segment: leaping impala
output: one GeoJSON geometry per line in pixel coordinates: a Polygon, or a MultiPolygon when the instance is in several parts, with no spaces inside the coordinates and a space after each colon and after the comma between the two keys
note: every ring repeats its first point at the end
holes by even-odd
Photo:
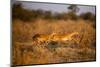
{"type": "Polygon", "coordinates": [[[38,42],[42,42],[55,41],[63,41],[64,42],[73,40],[77,42],[78,44],[79,38],[79,32],[72,32],[74,33],[66,34],[59,34],[55,33],[49,34],[37,34],[33,36],[33,40],[37,40],[38,42]],[[77,41],[77,39],[78,39],[78,40],[77,41]]]}

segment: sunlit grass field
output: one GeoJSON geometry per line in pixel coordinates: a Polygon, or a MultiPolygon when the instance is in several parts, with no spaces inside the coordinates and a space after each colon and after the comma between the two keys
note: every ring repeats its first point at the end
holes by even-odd
{"type": "Polygon", "coordinates": [[[13,64],[18,65],[36,64],[46,64],[57,63],[72,62],[89,61],[95,61],[96,59],[96,28],[94,28],[94,21],[82,20],[83,19],[73,20],[70,19],[66,20],[55,20],[57,19],[52,20],[40,19],[42,18],[31,21],[23,21],[18,19],[14,19],[12,22],[12,58],[13,56],[12,60],[13,64]],[[78,39],[75,38],[73,40],[64,42],[56,41],[50,41],[47,43],[37,43],[39,42],[33,43],[32,37],[37,34],[52,34],[54,31],[57,34],[69,34],[75,32],[79,32],[80,37],[78,38],[79,42],[78,44],[73,41],[78,39]]]}

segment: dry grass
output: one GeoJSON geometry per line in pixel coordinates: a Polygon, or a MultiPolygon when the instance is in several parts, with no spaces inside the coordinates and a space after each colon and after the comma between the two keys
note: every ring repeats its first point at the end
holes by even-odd
{"type": "Polygon", "coordinates": [[[69,62],[86,61],[91,61],[96,60],[96,50],[95,52],[96,46],[96,31],[94,27],[93,29],[93,23],[88,21],[82,20],[73,21],[69,20],[66,21],[62,20],[45,20],[39,19],[35,21],[25,22],[24,22],[20,20],[14,20],[13,22],[12,29],[13,35],[13,45],[12,43],[13,49],[13,60],[13,64],[17,65],[32,64],[41,64],[52,63],[69,62]],[[76,45],[75,43],[71,42],[66,43],[58,42],[53,45],[52,46],[52,42],[48,43],[36,44],[32,44],[32,36],[38,33],[39,34],[50,34],[54,32],[59,33],[65,34],[66,33],[76,32],[76,31],[80,33],[80,36],[82,36],[82,38],[79,44],[76,45]],[[61,46],[63,45],[69,45],[67,46],[61,46]]]}

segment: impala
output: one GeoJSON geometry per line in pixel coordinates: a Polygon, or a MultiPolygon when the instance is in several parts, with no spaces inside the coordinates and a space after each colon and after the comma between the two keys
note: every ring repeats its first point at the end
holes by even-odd
{"type": "Polygon", "coordinates": [[[37,34],[33,36],[33,40],[35,41],[42,42],[55,41],[63,41],[64,42],[73,40],[74,41],[78,43],[78,42],[80,38],[79,37],[79,33],[77,32],[72,32],[74,33],[66,34],[59,34],[55,33],[49,34],[37,34]]]}

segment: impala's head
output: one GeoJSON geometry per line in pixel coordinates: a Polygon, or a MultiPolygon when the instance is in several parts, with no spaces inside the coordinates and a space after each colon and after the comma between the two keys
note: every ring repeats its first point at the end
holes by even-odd
{"type": "Polygon", "coordinates": [[[80,38],[80,36],[79,32],[73,32],[71,35],[71,37],[78,38],[80,38]]]}

